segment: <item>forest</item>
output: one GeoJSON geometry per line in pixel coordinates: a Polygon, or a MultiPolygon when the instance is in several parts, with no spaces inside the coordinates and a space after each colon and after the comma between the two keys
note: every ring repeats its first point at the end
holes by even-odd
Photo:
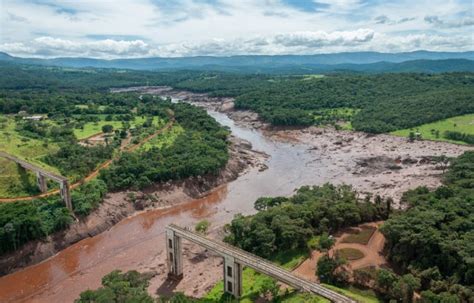
{"type": "Polygon", "coordinates": [[[364,222],[371,222],[387,218],[391,208],[391,199],[377,203],[372,203],[368,201],[360,201],[355,191],[348,185],[335,186],[330,184],[326,184],[322,186],[305,186],[298,189],[295,195],[289,198],[280,197],[270,198],[260,198],[255,203],[255,208],[261,210],[253,216],[237,216],[226,228],[229,234],[225,240],[230,243],[248,251],[263,257],[268,257],[277,252],[307,247],[307,242],[315,235],[320,235],[324,233],[332,233],[345,227],[357,225],[364,222]]]}
{"type": "MultiPolygon", "coordinates": [[[[0,65],[1,73],[9,72],[11,77],[0,77],[0,142],[6,151],[68,178],[70,183],[78,182],[107,161],[114,159],[110,167],[100,171],[98,178],[89,181],[72,191],[73,213],[66,209],[59,196],[55,195],[30,201],[22,201],[0,204],[0,253],[14,251],[29,241],[43,238],[70,225],[73,221],[73,215],[79,218],[84,217],[99,206],[108,191],[129,188],[139,189],[156,182],[180,179],[216,172],[226,164],[228,159],[228,131],[222,127],[203,110],[189,104],[175,104],[150,95],[140,96],[135,93],[109,93],[110,86],[131,85],[154,80],[147,78],[153,75],[157,80],[152,84],[166,84],[170,79],[184,77],[177,73],[172,76],[147,72],[89,71],[66,71],[59,69],[0,65]],[[178,131],[176,137],[164,144],[150,142],[147,148],[139,148],[142,140],[158,133],[168,122],[178,131]],[[103,144],[92,144],[88,138],[103,133],[104,139],[103,144]],[[28,119],[28,115],[40,115],[45,118],[38,121],[28,119]]],[[[30,195],[38,193],[36,187],[31,186],[35,191],[25,193],[30,195]]],[[[11,170],[12,178],[18,175],[17,170],[11,170]]],[[[168,138],[166,128],[162,139],[168,138]]]]}
{"type": "Polygon", "coordinates": [[[177,137],[172,145],[164,148],[153,148],[136,152],[125,152],[109,169],[101,171],[100,178],[105,181],[109,188],[114,190],[132,187],[137,189],[142,188],[155,182],[165,182],[171,180],[178,180],[193,176],[200,176],[210,173],[215,173],[226,164],[228,159],[227,146],[227,138],[228,132],[223,128],[203,110],[188,104],[180,103],[163,102],[159,105],[173,110],[175,121],[184,128],[184,132],[177,137]]]}
{"type": "MultiPolygon", "coordinates": [[[[343,72],[332,73],[325,75],[290,75],[242,74],[206,71],[175,71],[165,72],[95,69],[85,69],[67,70],[60,68],[46,68],[0,63],[0,71],[11,74],[10,78],[0,79],[0,112],[16,112],[23,106],[35,106],[34,98],[44,98],[44,96],[29,93],[27,88],[46,90],[52,88],[73,91],[85,86],[90,90],[106,90],[111,87],[122,87],[138,85],[166,85],[195,92],[208,93],[212,96],[228,96],[236,98],[235,104],[237,109],[247,109],[257,112],[263,120],[274,125],[285,125],[304,126],[316,124],[336,124],[340,122],[352,122],[353,129],[374,133],[379,133],[414,127],[423,124],[459,115],[474,113],[474,77],[472,73],[460,72],[431,74],[411,73],[362,74],[343,72]],[[1,92],[10,89],[23,89],[15,98],[6,98],[1,92]],[[342,109],[348,108],[353,110],[353,115],[341,117],[330,109],[342,109]]],[[[62,111],[66,103],[65,99],[53,100],[55,105],[63,105],[62,111]]],[[[54,111],[52,103],[47,109],[35,109],[39,112],[54,111]]],[[[68,100],[80,99],[84,97],[73,93],[68,100]]]]}
{"type": "Polygon", "coordinates": [[[474,293],[472,287],[474,283],[474,263],[472,258],[474,250],[474,152],[467,152],[454,160],[444,178],[444,185],[431,192],[425,186],[404,193],[403,202],[408,206],[407,210],[391,217],[383,226],[381,230],[387,239],[387,246],[391,262],[404,271],[408,271],[420,277],[422,282],[421,288],[423,296],[435,298],[441,303],[443,297],[453,294],[457,295],[464,302],[474,299],[474,293]]]}
{"type": "MultiPolygon", "coordinates": [[[[375,203],[358,200],[354,191],[346,185],[335,186],[329,184],[319,187],[301,187],[293,197],[260,198],[255,203],[255,208],[260,212],[251,216],[237,215],[226,228],[228,235],[225,240],[230,243],[248,251],[267,258],[277,253],[288,252],[296,248],[307,248],[310,240],[314,235],[331,234],[344,227],[357,225],[363,222],[387,219],[380,229],[387,239],[386,248],[388,258],[396,270],[380,269],[372,273],[355,270],[354,280],[350,280],[344,270],[345,260],[338,256],[325,256],[318,261],[318,276],[323,277],[323,282],[342,286],[350,284],[365,286],[368,279],[374,279],[374,288],[382,299],[387,300],[395,299],[399,302],[411,302],[415,290],[421,295],[422,302],[471,302],[474,298],[474,263],[472,259],[474,252],[474,219],[474,152],[467,152],[461,156],[453,160],[449,169],[444,176],[444,184],[433,191],[423,187],[408,191],[403,196],[402,202],[407,206],[407,210],[391,210],[391,199],[374,199],[375,203]]],[[[331,243],[322,245],[330,247],[331,243]]]]}

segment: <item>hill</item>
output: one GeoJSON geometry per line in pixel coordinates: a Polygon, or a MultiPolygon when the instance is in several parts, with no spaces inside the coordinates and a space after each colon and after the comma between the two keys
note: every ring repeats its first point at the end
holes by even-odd
{"type": "Polygon", "coordinates": [[[141,58],[108,60],[89,58],[59,58],[47,59],[15,57],[5,53],[0,53],[0,61],[6,62],[76,68],[92,67],[97,68],[113,68],[143,70],[175,70],[179,69],[225,71],[230,72],[265,73],[285,73],[289,74],[320,73],[343,71],[370,72],[425,72],[474,71],[474,52],[440,52],[418,51],[416,52],[396,53],[360,52],[308,55],[255,56],[256,55],[221,57],[206,56],[171,58],[141,58]]]}

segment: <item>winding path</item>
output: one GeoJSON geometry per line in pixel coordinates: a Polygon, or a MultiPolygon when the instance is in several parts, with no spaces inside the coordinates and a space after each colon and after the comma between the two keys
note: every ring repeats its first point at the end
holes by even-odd
{"type": "MultiPolygon", "coordinates": [[[[135,145],[129,146],[125,144],[120,147],[120,151],[127,151],[129,152],[134,151],[144,144],[165,131],[170,129],[173,125],[175,121],[173,116],[171,115],[170,121],[162,128],[147,137],[135,145]]],[[[112,159],[106,161],[84,178],[70,185],[70,189],[72,190],[96,177],[102,169],[109,167],[112,162],[118,159],[118,154],[112,159]]],[[[0,198],[0,203],[4,203],[20,201],[28,201],[40,198],[47,197],[52,195],[59,194],[59,189],[55,189],[47,192],[35,195],[29,196],[10,198],[0,198]]]]}

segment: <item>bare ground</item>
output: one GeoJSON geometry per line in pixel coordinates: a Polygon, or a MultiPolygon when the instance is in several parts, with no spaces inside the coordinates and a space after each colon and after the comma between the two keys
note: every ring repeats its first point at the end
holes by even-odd
{"type": "MultiPolygon", "coordinates": [[[[372,236],[367,244],[367,245],[356,243],[344,243],[343,239],[350,234],[349,231],[343,231],[337,235],[335,244],[329,252],[332,256],[338,249],[351,248],[359,250],[364,254],[363,258],[347,262],[350,270],[354,270],[369,267],[379,268],[388,264],[383,255],[383,251],[385,242],[385,239],[381,232],[377,229],[372,236]]],[[[306,259],[301,265],[296,268],[293,272],[299,276],[308,280],[316,282],[318,281],[316,274],[317,267],[317,263],[320,257],[324,254],[319,251],[313,251],[311,258],[306,259]]],[[[363,224],[364,225],[368,225],[376,227],[380,226],[382,222],[373,223],[363,224]]]]}

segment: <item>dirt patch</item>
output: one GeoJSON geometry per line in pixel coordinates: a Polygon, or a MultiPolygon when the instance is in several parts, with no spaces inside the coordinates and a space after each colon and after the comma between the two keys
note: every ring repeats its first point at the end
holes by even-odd
{"type": "Polygon", "coordinates": [[[81,218],[75,222],[66,230],[50,235],[45,240],[32,241],[26,244],[20,249],[14,252],[2,255],[0,262],[0,274],[4,275],[37,263],[53,255],[59,251],[85,238],[94,236],[108,229],[123,219],[141,211],[152,209],[164,208],[204,196],[212,189],[235,179],[250,167],[264,168],[264,160],[266,155],[252,150],[251,143],[231,136],[230,154],[230,158],[225,168],[218,173],[190,178],[183,181],[156,184],[140,192],[128,191],[109,193],[101,204],[98,209],[85,218],[81,218]]]}
{"type": "Polygon", "coordinates": [[[364,258],[364,254],[359,250],[354,248],[344,248],[336,250],[336,253],[341,257],[349,261],[359,260],[360,259],[364,258]]]}
{"type": "Polygon", "coordinates": [[[347,231],[348,235],[342,238],[342,243],[358,243],[363,245],[367,245],[370,240],[377,229],[376,227],[368,225],[362,225],[361,227],[350,229],[352,230],[347,231]]]}
{"type": "MultiPolygon", "coordinates": [[[[336,238],[336,242],[332,249],[328,252],[331,256],[337,253],[342,254],[348,259],[348,267],[351,271],[366,268],[375,268],[386,267],[387,263],[383,255],[385,239],[378,229],[382,222],[375,222],[356,227],[360,229],[371,227],[376,229],[373,233],[366,245],[358,243],[345,243],[344,238],[354,235],[354,229],[350,228],[339,233],[336,238]]],[[[317,263],[319,259],[324,253],[317,251],[313,251],[311,258],[306,260],[297,268],[293,272],[298,275],[311,281],[317,281],[316,273],[317,269],[317,263]]]]}
{"type": "Polygon", "coordinates": [[[398,202],[405,191],[421,186],[426,186],[433,189],[441,185],[441,176],[445,168],[433,161],[435,157],[444,155],[448,157],[456,157],[468,150],[474,150],[474,147],[456,145],[444,142],[424,141],[416,141],[412,143],[403,138],[385,134],[377,135],[369,135],[361,132],[339,131],[329,127],[325,128],[310,127],[302,130],[265,130],[266,134],[271,137],[293,143],[298,142],[309,146],[308,151],[316,156],[335,164],[340,171],[345,171],[351,174],[343,173],[333,182],[350,184],[362,195],[370,194],[385,197],[392,197],[395,201],[395,207],[400,206],[398,202]]]}
{"type": "Polygon", "coordinates": [[[433,161],[433,157],[444,155],[450,157],[456,157],[468,150],[474,150],[474,147],[457,145],[444,142],[426,141],[420,141],[410,142],[405,138],[384,134],[376,135],[359,132],[338,130],[331,127],[314,127],[304,128],[274,127],[261,121],[256,113],[249,111],[234,110],[233,98],[219,98],[190,92],[175,90],[169,87],[137,87],[126,89],[184,100],[208,109],[223,112],[239,125],[259,129],[268,137],[280,141],[296,144],[303,144],[308,146],[308,152],[313,154],[316,162],[334,163],[332,171],[337,171],[336,178],[332,177],[331,182],[351,184],[361,195],[377,195],[394,198],[396,208],[404,191],[421,186],[426,186],[433,189],[441,185],[440,177],[444,169],[433,161]]]}

